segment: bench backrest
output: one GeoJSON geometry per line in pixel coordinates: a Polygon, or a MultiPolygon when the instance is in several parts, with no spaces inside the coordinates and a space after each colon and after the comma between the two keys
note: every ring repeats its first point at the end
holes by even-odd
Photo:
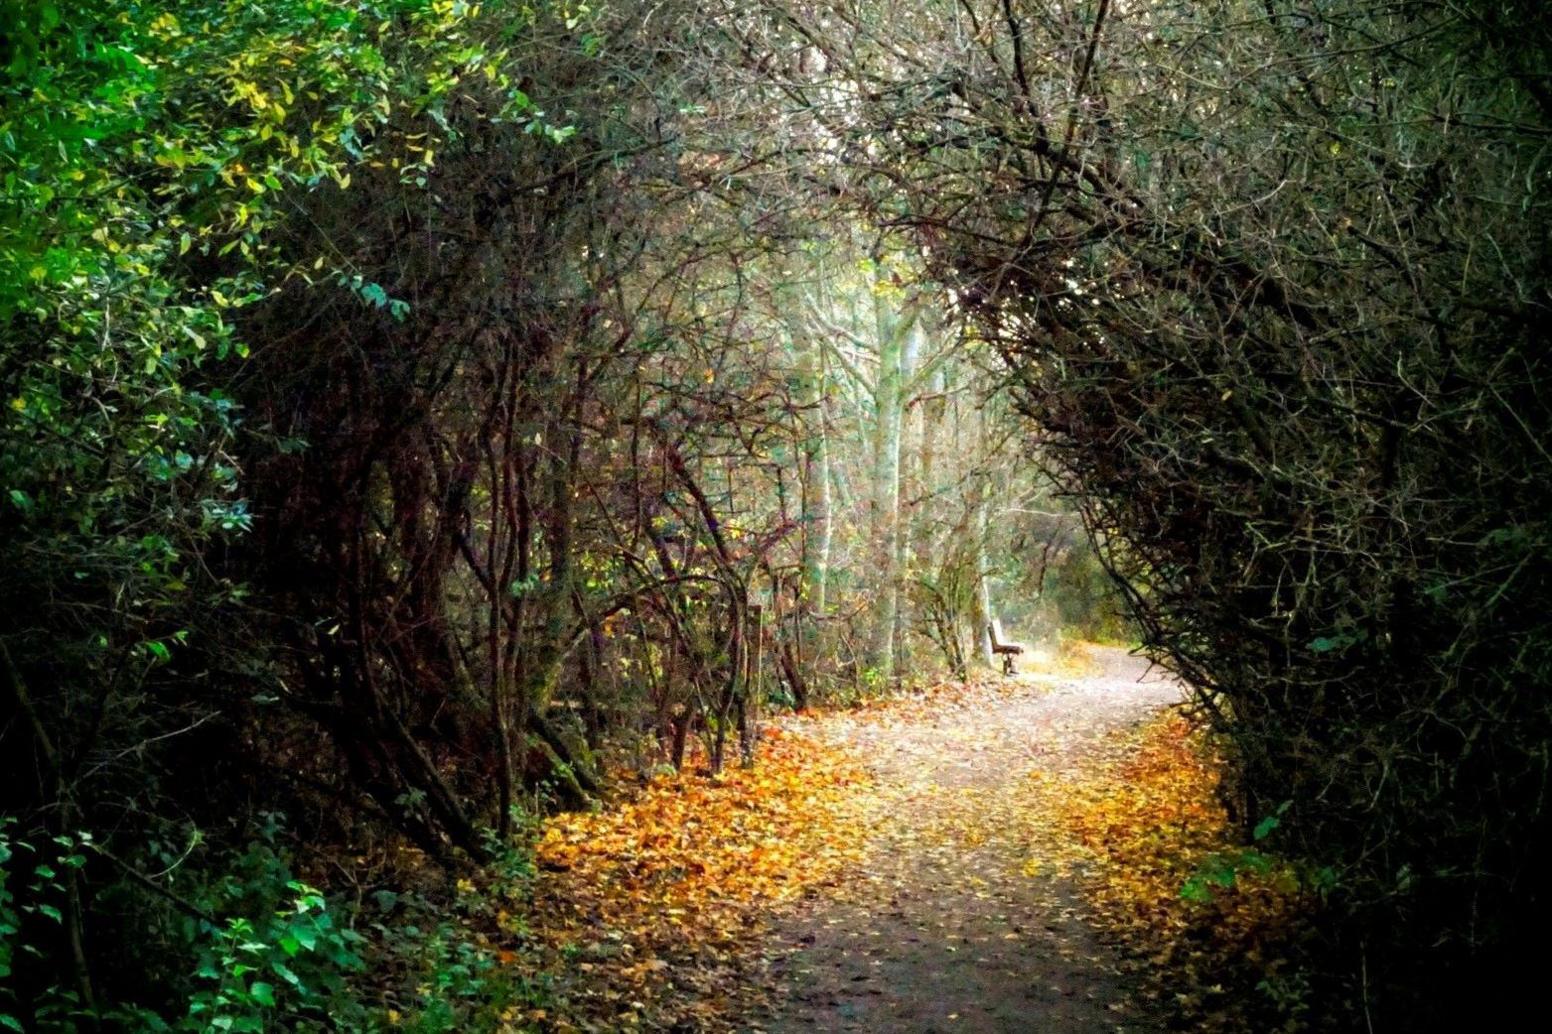
{"type": "Polygon", "coordinates": [[[1006,644],[1006,640],[1003,634],[1002,628],[998,619],[992,618],[989,623],[989,628],[992,645],[994,647],[1006,644]]]}

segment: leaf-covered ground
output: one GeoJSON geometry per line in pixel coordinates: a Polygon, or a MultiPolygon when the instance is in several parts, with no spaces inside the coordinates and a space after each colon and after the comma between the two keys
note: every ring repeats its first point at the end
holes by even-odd
{"type": "MultiPolygon", "coordinates": [[[[1054,819],[1048,838],[1032,840],[1029,867],[1079,879],[1094,923],[1142,956],[1136,967],[1151,977],[1148,995],[1160,997],[1176,1019],[1198,1029],[1301,1030],[1307,1025],[1308,991],[1292,961],[1317,902],[1310,877],[1283,861],[1231,836],[1228,817],[1217,790],[1225,766],[1200,733],[1180,716],[1160,715],[1128,734],[1113,737],[1107,751],[1074,777],[1058,778],[1033,770],[1021,792],[1028,808],[1054,819]]],[[[1255,832],[1264,837],[1277,825],[1275,815],[1260,823],[1255,832]]]]}
{"type": "Polygon", "coordinates": [[[692,769],[655,779],[625,805],[598,813],[561,816],[549,823],[537,848],[542,871],[532,913],[543,921],[534,933],[560,964],[556,969],[563,1012],[548,1025],[598,1030],[676,1027],[683,1030],[726,1029],[764,1003],[764,989],[747,978],[764,921],[799,895],[861,863],[868,844],[866,811],[872,799],[872,780],[853,757],[802,732],[774,726],[765,730],[755,766],[728,768],[716,777],[692,769]]]}
{"type": "Polygon", "coordinates": [[[1104,942],[1075,880],[1047,859],[1072,841],[1061,815],[1027,793],[1034,772],[1051,779],[1077,781],[1093,770],[1120,734],[1179,698],[1179,688],[1160,678],[1142,679],[1147,666],[1120,651],[1097,650],[1094,671],[1082,676],[1031,676],[976,685],[860,716],[833,716],[821,720],[826,738],[870,759],[887,820],[878,827],[871,858],[836,895],[813,898],[781,923],[780,935],[799,950],[770,967],[788,993],[763,1028],[781,1032],[818,1029],[862,1031],[1145,1031],[1157,1029],[1158,1010],[1117,949],[1104,942]]]}
{"type": "Polygon", "coordinates": [[[1012,1032],[1145,1032],[1177,1026],[1245,1028],[1247,973],[1276,976],[1280,946],[1307,902],[1292,871],[1252,850],[1231,846],[1215,791],[1221,765],[1167,706],[1181,699],[1179,687],[1119,650],[1095,648],[1089,670],[944,686],[863,709],[786,719],[767,730],[758,765],[713,778],[692,772],[654,780],[617,808],[551,820],[539,844],[540,879],[513,964],[540,969],[547,1007],[510,1013],[512,1029],[566,1030],[1012,1032]]]}

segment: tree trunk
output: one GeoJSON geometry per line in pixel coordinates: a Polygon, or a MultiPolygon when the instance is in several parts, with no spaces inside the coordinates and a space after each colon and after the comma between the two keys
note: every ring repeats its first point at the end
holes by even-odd
{"type": "Polygon", "coordinates": [[[806,615],[811,658],[817,658],[822,626],[827,610],[829,564],[833,540],[831,470],[828,405],[828,370],[822,347],[803,334],[800,339],[803,377],[807,391],[805,402],[813,407],[816,424],[812,436],[804,444],[804,480],[802,524],[804,532],[803,582],[801,588],[800,620],[806,615]]]}
{"type": "Polygon", "coordinates": [[[812,587],[812,603],[813,617],[816,622],[823,621],[827,613],[828,576],[833,539],[831,454],[830,449],[826,392],[821,379],[819,403],[819,436],[815,453],[813,509],[812,517],[817,539],[809,575],[812,587]]]}
{"type": "Polygon", "coordinates": [[[975,634],[979,647],[978,652],[984,665],[989,668],[994,667],[995,663],[988,627],[993,615],[988,578],[988,561],[986,549],[988,533],[988,507],[985,485],[980,485],[976,491],[975,511],[972,527],[975,543],[975,616],[975,634]]]}
{"type": "Polygon", "coordinates": [[[873,540],[877,577],[877,602],[869,662],[880,678],[889,679],[894,675],[895,629],[899,596],[899,529],[900,461],[904,345],[903,322],[884,298],[875,295],[874,302],[879,358],[879,368],[874,396],[875,408],[873,483],[873,540]]]}
{"type": "Polygon", "coordinates": [[[910,597],[903,589],[916,578],[913,547],[918,521],[919,505],[904,506],[902,498],[918,500],[924,496],[922,453],[917,433],[921,426],[907,420],[912,400],[911,387],[922,351],[924,334],[921,321],[907,317],[899,332],[901,337],[898,434],[900,438],[896,484],[895,553],[893,575],[893,592],[895,603],[893,637],[895,670],[912,665],[911,639],[905,634],[914,615],[910,611],[910,597]],[[908,446],[907,438],[913,439],[908,446]]]}

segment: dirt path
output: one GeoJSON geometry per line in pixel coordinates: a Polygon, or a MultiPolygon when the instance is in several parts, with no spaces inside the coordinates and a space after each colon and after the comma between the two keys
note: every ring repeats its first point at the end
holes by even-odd
{"type": "Polygon", "coordinates": [[[884,1031],[904,1034],[1006,1032],[1142,1032],[1160,1029],[1122,971],[1118,954],[1094,937],[1072,885],[1031,863],[1033,845],[1043,836],[1036,817],[1019,807],[1018,785],[1033,771],[1073,772],[1094,762],[1108,735],[1179,699],[1179,688],[1121,650],[1095,649],[1095,673],[1084,677],[1025,676],[963,691],[919,708],[893,708],[881,715],[830,715],[817,722],[814,730],[866,757],[878,781],[879,810],[869,864],[844,885],[810,897],[779,923],[769,977],[782,999],[773,1014],[750,1028],[780,1034],[798,1031],[884,1031]]]}

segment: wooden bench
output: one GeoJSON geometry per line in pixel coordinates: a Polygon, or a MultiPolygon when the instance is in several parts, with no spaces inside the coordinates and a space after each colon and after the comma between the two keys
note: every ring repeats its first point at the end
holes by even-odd
{"type": "Polygon", "coordinates": [[[1006,640],[999,620],[993,617],[988,626],[988,632],[992,651],[995,656],[1000,656],[1002,660],[1002,670],[1005,675],[1012,675],[1016,673],[1015,658],[1025,652],[1026,648],[1023,644],[1006,640]]]}

